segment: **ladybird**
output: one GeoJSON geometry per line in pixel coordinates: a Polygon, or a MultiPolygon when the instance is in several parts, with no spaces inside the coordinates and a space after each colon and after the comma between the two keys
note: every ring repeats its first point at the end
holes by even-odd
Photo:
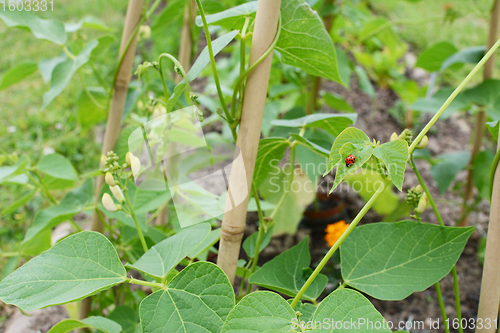
{"type": "Polygon", "coordinates": [[[347,156],[345,160],[346,166],[346,167],[350,167],[351,165],[355,163],[355,157],[354,155],[351,155],[347,156]]]}

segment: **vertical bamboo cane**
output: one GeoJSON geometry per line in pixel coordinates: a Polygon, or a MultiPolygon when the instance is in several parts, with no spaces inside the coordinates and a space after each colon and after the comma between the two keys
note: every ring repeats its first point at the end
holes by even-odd
{"type": "MultiPolygon", "coordinates": [[[[136,48],[137,39],[135,36],[129,45],[127,45],[136,27],[139,23],[143,12],[144,0],[129,0],[121,41],[119,55],[119,59],[124,55],[119,69],[118,70],[114,87],[114,93],[112,99],[106,126],[102,149],[101,153],[104,155],[114,147],[119,137],[122,117],[129,84],[131,76],[134,56],[136,48]]],[[[81,301],[79,315],[80,319],[86,318],[90,310],[91,302],[91,298],[87,298],[81,301]]],[[[98,212],[94,212],[92,219],[91,229],[94,231],[103,232],[104,226],[97,213],[98,212]]],[[[100,201],[100,195],[104,181],[104,176],[99,176],[96,180],[96,184],[94,196],[96,204],[100,201]]]]}
{"type": "MultiPolygon", "coordinates": [[[[272,61],[272,52],[249,74],[245,88],[241,122],[236,145],[240,148],[242,159],[238,159],[233,163],[229,183],[229,191],[233,193],[250,193],[259,141],[272,61]]],[[[249,197],[248,194],[244,201],[233,209],[226,212],[223,219],[218,259],[217,263],[228,276],[230,281],[234,283],[238,257],[246,221],[247,207],[249,197]]],[[[281,0],[259,0],[257,10],[250,54],[250,65],[256,61],[266,51],[273,41],[277,27],[280,11],[281,0]]],[[[226,204],[231,205],[231,200],[227,200],[226,204]]]]}
{"type": "MultiPolygon", "coordinates": [[[[493,189],[490,208],[490,218],[489,222],[484,264],[477,318],[481,318],[484,324],[488,317],[491,321],[491,326],[489,329],[484,326],[480,329],[476,329],[476,333],[492,333],[496,332],[497,320],[499,312],[500,294],[500,203],[500,167],[497,167],[494,178],[493,189]]],[[[497,152],[500,148],[500,135],[497,145],[497,152]]]]}
{"type": "MultiPolygon", "coordinates": [[[[471,160],[469,164],[469,170],[464,194],[463,209],[462,214],[467,210],[466,204],[472,199],[474,186],[473,177],[473,162],[480,150],[482,143],[485,129],[486,119],[486,112],[482,110],[477,113],[474,134],[474,140],[473,147],[471,151],[471,160]]],[[[490,21],[487,50],[488,50],[494,45],[497,40],[497,38],[500,20],[500,0],[495,0],[492,8],[490,21]]],[[[495,54],[493,54],[489,60],[485,63],[483,75],[483,81],[492,78],[495,64],[495,54]]],[[[460,222],[459,220],[459,226],[466,226],[468,223],[468,214],[466,214],[460,222]]]]}

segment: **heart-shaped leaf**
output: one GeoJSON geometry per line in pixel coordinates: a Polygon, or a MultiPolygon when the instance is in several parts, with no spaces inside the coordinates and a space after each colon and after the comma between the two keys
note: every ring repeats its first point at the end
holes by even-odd
{"type": "Polygon", "coordinates": [[[127,264],[127,268],[133,268],[156,277],[162,278],[182,260],[198,247],[204,240],[210,232],[211,228],[209,223],[201,223],[187,228],[157,244],[150,249],[138,260],[133,264],[127,264]]]}
{"type": "Polygon", "coordinates": [[[7,304],[13,304],[26,311],[34,310],[53,305],[62,304],[79,300],[120,283],[126,281],[126,272],[113,245],[104,235],[96,232],[84,231],[68,237],[64,239],[45,252],[29,261],[0,282],[0,300],[7,304]]]}
{"type": "Polygon", "coordinates": [[[368,294],[373,297],[384,300],[401,300],[416,291],[422,291],[441,279],[450,272],[463,250],[467,240],[474,230],[474,227],[465,228],[445,227],[413,221],[403,221],[394,223],[378,223],[365,225],[355,228],[340,248],[342,271],[342,275],[346,284],[368,294]]]}
{"type": "MultiPolygon", "coordinates": [[[[290,296],[295,296],[303,285],[308,277],[306,273],[309,268],[311,259],[309,249],[308,237],[305,237],[301,242],[288,250],[280,254],[265,264],[258,270],[250,276],[249,282],[266,288],[271,289],[290,296]]],[[[302,297],[307,300],[315,300],[321,293],[325,287],[329,279],[324,275],[320,273],[306,291],[302,297]]]]}
{"type": "Polygon", "coordinates": [[[274,292],[261,291],[257,291],[251,293],[243,298],[230,312],[225,322],[221,333],[241,333],[264,332],[290,332],[291,323],[293,318],[296,318],[294,310],[291,307],[283,298],[274,292]]]}
{"type": "Polygon", "coordinates": [[[220,332],[227,315],[234,306],[235,300],[233,288],[224,272],[217,266],[211,263],[203,262],[197,262],[188,266],[175,277],[169,284],[167,289],[158,291],[148,296],[141,302],[139,311],[143,333],[170,332],[199,333],[220,332]]]}
{"type": "Polygon", "coordinates": [[[344,333],[352,332],[359,333],[389,333],[391,332],[385,319],[363,295],[356,291],[348,289],[341,289],[333,292],[323,300],[318,306],[313,316],[312,321],[314,329],[309,332],[314,333],[333,332],[344,333]]]}

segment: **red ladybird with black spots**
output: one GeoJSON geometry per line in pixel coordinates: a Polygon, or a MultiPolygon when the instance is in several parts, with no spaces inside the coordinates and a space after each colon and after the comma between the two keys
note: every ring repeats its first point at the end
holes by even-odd
{"type": "Polygon", "coordinates": [[[345,160],[346,166],[347,167],[349,167],[355,163],[355,156],[351,154],[352,155],[348,155],[345,160]]]}

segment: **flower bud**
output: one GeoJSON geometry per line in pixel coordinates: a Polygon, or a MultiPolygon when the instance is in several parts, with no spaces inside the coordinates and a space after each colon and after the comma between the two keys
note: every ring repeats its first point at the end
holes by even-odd
{"type": "Polygon", "coordinates": [[[139,100],[137,103],[137,107],[139,110],[143,110],[144,109],[144,105],[143,101],[139,100]]]}
{"type": "Polygon", "coordinates": [[[152,117],[153,119],[161,116],[166,114],[166,107],[160,104],[158,104],[154,106],[152,117]]]}
{"type": "Polygon", "coordinates": [[[420,199],[418,205],[418,206],[415,210],[415,212],[422,213],[423,213],[427,206],[427,195],[424,193],[420,199]]]}
{"type": "Polygon", "coordinates": [[[106,172],[105,176],[105,180],[108,185],[111,186],[115,186],[116,184],[115,180],[114,180],[113,176],[110,172],[106,172]]]}
{"type": "Polygon", "coordinates": [[[139,29],[139,34],[141,39],[149,39],[151,35],[151,30],[150,26],[145,25],[141,25],[139,29]]]}
{"type": "Polygon", "coordinates": [[[427,146],[429,141],[427,136],[424,136],[420,142],[417,146],[416,148],[418,149],[422,149],[426,147],[427,146]]]}
{"type": "Polygon", "coordinates": [[[104,193],[102,199],[102,203],[103,205],[108,211],[113,212],[117,211],[118,209],[110,195],[108,193],[104,193]]]}
{"type": "Polygon", "coordinates": [[[130,157],[130,163],[134,180],[136,180],[139,174],[141,168],[141,164],[139,158],[131,154],[130,157]]]}
{"type": "Polygon", "coordinates": [[[421,185],[419,185],[415,187],[415,189],[416,191],[421,193],[423,190],[421,185]]]}
{"type": "Polygon", "coordinates": [[[394,141],[398,139],[399,139],[399,137],[397,133],[393,132],[390,138],[390,141],[394,141]]]}
{"type": "Polygon", "coordinates": [[[101,155],[100,161],[103,166],[105,165],[107,161],[107,157],[105,155],[101,155]]]}
{"type": "Polygon", "coordinates": [[[120,187],[116,185],[114,186],[110,186],[110,189],[113,194],[113,195],[119,202],[123,204],[125,201],[125,197],[124,199],[123,193],[120,188],[120,187]]]}
{"type": "Polygon", "coordinates": [[[130,156],[133,156],[131,152],[127,152],[125,158],[126,163],[129,167],[131,164],[130,156]]]}

